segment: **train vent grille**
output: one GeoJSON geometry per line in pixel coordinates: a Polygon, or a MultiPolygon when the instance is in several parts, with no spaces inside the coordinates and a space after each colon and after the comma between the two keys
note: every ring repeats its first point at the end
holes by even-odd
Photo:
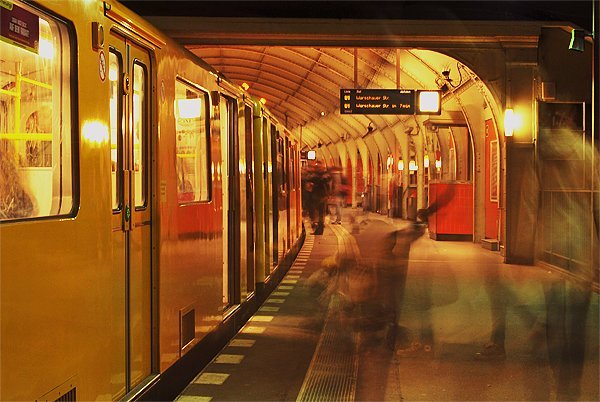
{"type": "Polygon", "coordinates": [[[180,348],[182,352],[186,350],[188,345],[194,340],[195,336],[195,309],[185,310],[180,310],[180,348]]]}
{"type": "Polygon", "coordinates": [[[76,400],[76,388],[72,388],[72,389],[65,393],[55,400],[55,402],[75,402],[76,400]]]}

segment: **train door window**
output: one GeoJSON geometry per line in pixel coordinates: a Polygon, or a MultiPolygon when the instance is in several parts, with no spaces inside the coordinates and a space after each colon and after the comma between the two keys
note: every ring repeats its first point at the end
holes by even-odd
{"type": "Polygon", "coordinates": [[[210,200],[209,146],[208,94],[178,79],[175,86],[176,94],[175,100],[176,134],[176,162],[178,203],[185,203],[210,200]]]}
{"type": "Polygon", "coordinates": [[[121,188],[122,176],[116,172],[122,172],[122,127],[120,126],[122,111],[122,103],[120,93],[120,80],[122,76],[122,60],[119,54],[112,50],[109,54],[109,69],[110,91],[110,133],[111,155],[111,173],[112,191],[111,189],[112,209],[116,211],[120,210],[122,206],[122,199],[121,188]]]}
{"type": "Polygon", "coordinates": [[[247,202],[246,206],[247,216],[247,247],[248,251],[247,270],[247,294],[251,294],[255,288],[255,267],[254,263],[255,259],[254,249],[255,245],[255,229],[254,190],[254,184],[253,180],[255,167],[253,154],[254,150],[253,135],[253,111],[251,107],[245,105],[244,114],[245,119],[244,126],[245,130],[244,134],[246,149],[244,171],[246,175],[246,198],[247,202]]]}
{"type": "Polygon", "coordinates": [[[0,159],[0,221],[35,218],[69,214],[74,210],[74,179],[76,175],[73,168],[74,155],[71,126],[72,114],[71,104],[75,98],[70,85],[72,67],[74,63],[68,28],[65,24],[23,3],[9,1],[0,6],[0,16],[3,22],[10,21],[0,34],[0,159]]]}
{"type": "Polygon", "coordinates": [[[146,206],[147,194],[147,173],[146,162],[147,148],[146,127],[148,119],[148,111],[146,98],[147,82],[147,70],[144,65],[136,61],[133,67],[133,95],[132,104],[133,120],[132,124],[133,138],[134,178],[135,188],[134,199],[136,208],[142,208],[146,206]]]}
{"type": "Polygon", "coordinates": [[[237,104],[235,100],[223,95],[220,102],[220,126],[221,148],[221,182],[223,197],[223,248],[224,252],[223,265],[223,309],[227,308],[236,302],[236,289],[235,282],[238,278],[239,256],[235,251],[239,252],[239,218],[236,214],[236,209],[232,207],[239,202],[236,196],[238,187],[236,183],[235,165],[239,159],[236,152],[237,144],[235,139],[237,115],[237,104]]]}

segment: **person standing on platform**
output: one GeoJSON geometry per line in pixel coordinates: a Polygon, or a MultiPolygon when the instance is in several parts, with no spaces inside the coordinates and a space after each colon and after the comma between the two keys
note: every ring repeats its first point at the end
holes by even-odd
{"type": "Polygon", "coordinates": [[[324,228],[324,221],[329,182],[329,176],[321,161],[316,161],[308,170],[304,188],[308,196],[306,201],[315,235],[322,235],[324,228]]]}
{"type": "Polygon", "coordinates": [[[329,176],[330,174],[330,193],[332,198],[333,198],[335,210],[335,215],[331,222],[337,224],[341,224],[342,218],[342,210],[344,203],[344,199],[347,194],[347,181],[343,175],[340,167],[335,166],[330,169],[329,176]]]}

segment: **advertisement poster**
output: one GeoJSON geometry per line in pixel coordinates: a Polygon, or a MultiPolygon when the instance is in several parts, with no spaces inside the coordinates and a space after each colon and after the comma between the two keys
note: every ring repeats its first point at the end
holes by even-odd
{"type": "Polygon", "coordinates": [[[33,52],[38,53],[39,35],[39,20],[38,16],[13,4],[5,0],[0,0],[0,40],[26,49],[33,52]]]}

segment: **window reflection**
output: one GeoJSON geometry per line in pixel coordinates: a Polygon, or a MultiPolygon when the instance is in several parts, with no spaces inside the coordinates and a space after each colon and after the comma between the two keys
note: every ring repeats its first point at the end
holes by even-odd
{"type": "Polygon", "coordinates": [[[70,71],[68,35],[64,26],[44,15],[25,6],[14,5],[3,13],[18,13],[39,25],[30,31],[37,33],[30,43],[0,41],[0,140],[0,220],[5,220],[40,217],[70,213],[73,205],[70,123],[70,100],[69,91],[70,71]]]}
{"type": "Polygon", "coordinates": [[[176,85],[175,113],[176,119],[176,159],[178,198],[179,203],[209,200],[208,147],[207,138],[206,93],[177,80],[176,85]]]}

